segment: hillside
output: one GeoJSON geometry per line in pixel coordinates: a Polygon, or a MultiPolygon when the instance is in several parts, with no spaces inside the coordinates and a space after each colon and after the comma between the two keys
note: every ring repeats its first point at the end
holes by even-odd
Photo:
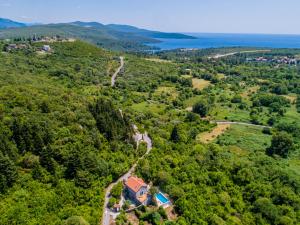
{"type": "MultiPolygon", "coordinates": [[[[161,52],[146,58],[131,54],[110,52],[80,41],[75,42],[51,43],[52,52],[44,53],[39,50],[44,43],[24,44],[28,47],[0,53],[0,199],[0,224],[99,224],[102,214],[105,188],[122,175],[145,153],[145,146],[136,147],[132,141],[132,124],[137,125],[140,130],[148,132],[153,142],[153,148],[149,155],[139,161],[135,174],[158,190],[168,195],[172,202],[171,217],[162,209],[154,206],[141,208],[129,213],[121,213],[116,220],[117,224],[172,224],[176,225],[195,224],[279,224],[297,224],[300,219],[299,145],[300,141],[299,106],[299,65],[291,65],[279,60],[288,56],[291,60],[299,54],[299,50],[273,50],[269,52],[244,53],[218,59],[209,59],[209,56],[238,49],[200,50],[190,55],[189,52],[161,52]],[[117,76],[115,87],[111,88],[111,76],[119,66],[118,56],[123,56],[125,60],[124,70],[117,76]],[[216,121],[234,121],[243,123],[229,124],[224,128],[216,121]],[[265,57],[267,61],[247,61],[248,58],[265,57]]],[[[5,50],[6,43],[0,41],[0,48],[5,50]]]]}
{"type": "Polygon", "coordinates": [[[158,38],[162,39],[166,38],[171,39],[195,39],[195,37],[183,34],[177,33],[168,33],[155,31],[145,30],[147,29],[142,29],[132,26],[126,25],[110,24],[106,26],[112,29],[123,32],[129,33],[133,33],[138,35],[147,37],[152,38],[158,38]]]}
{"type": "Polygon", "coordinates": [[[1,215],[0,224],[10,224],[15,222],[21,224],[61,224],[71,216],[80,216],[91,224],[97,224],[101,214],[102,196],[104,187],[123,173],[133,162],[138,155],[129,138],[132,134],[131,127],[125,113],[121,118],[117,103],[112,99],[105,96],[105,86],[110,87],[110,76],[118,66],[117,62],[113,60],[113,54],[82,42],[58,43],[52,45],[55,53],[48,55],[43,55],[35,52],[40,46],[34,45],[29,49],[0,55],[1,66],[0,71],[0,144],[0,193],[0,211],[1,215]]]}
{"type": "Polygon", "coordinates": [[[145,44],[149,43],[154,43],[159,41],[155,38],[192,38],[194,37],[173,33],[167,33],[144,30],[129,26],[113,25],[105,25],[95,22],[83,22],[77,21],[70,23],[40,25],[38,25],[23,27],[14,27],[0,30],[0,39],[8,39],[21,38],[25,39],[34,37],[51,36],[58,35],[62,37],[81,39],[105,48],[116,50],[126,50],[130,51],[137,50],[143,50],[152,49],[145,44]]]}
{"type": "Polygon", "coordinates": [[[0,29],[13,28],[21,27],[25,27],[26,25],[26,24],[14,21],[8,19],[0,18],[0,29]]]}

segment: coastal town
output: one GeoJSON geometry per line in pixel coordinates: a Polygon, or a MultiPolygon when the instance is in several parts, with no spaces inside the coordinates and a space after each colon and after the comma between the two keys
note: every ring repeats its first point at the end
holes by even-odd
{"type": "Polygon", "coordinates": [[[247,58],[246,61],[248,62],[252,62],[269,63],[283,64],[290,65],[296,65],[300,63],[300,60],[296,58],[287,56],[273,57],[266,57],[260,56],[262,57],[251,58],[247,58]]]}

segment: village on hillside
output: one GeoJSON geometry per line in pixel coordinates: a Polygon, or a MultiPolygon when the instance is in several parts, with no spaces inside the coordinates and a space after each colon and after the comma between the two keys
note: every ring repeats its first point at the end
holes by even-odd
{"type": "Polygon", "coordinates": [[[57,35],[56,36],[48,37],[49,36],[42,37],[38,37],[35,35],[31,38],[29,38],[25,40],[21,39],[22,38],[13,40],[7,39],[6,38],[6,43],[3,48],[3,52],[8,52],[20,50],[29,49],[32,47],[31,43],[42,43],[44,44],[35,51],[39,54],[51,53],[54,51],[53,50],[50,45],[51,43],[64,42],[73,42],[77,40],[73,38],[64,38],[57,35]]]}

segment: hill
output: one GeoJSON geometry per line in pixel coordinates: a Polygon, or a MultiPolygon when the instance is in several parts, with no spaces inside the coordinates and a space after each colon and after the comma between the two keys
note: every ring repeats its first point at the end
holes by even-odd
{"type": "Polygon", "coordinates": [[[14,21],[8,19],[0,18],[0,29],[12,28],[21,27],[25,27],[26,25],[26,24],[14,21]]]}
{"type": "MultiPolygon", "coordinates": [[[[132,124],[136,124],[140,130],[147,131],[153,142],[153,150],[138,163],[135,174],[154,186],[153,192],[161,191],[171,200],[173,216],[154,206],[140,208],[128,214],[120,213],[115,224],[235,224],[239,225],[258,224],[298,224],[300,220],[300,159],[300,113],[299,95],[300,71],[299,64],[291,64],[294,58],[299,56],[299,50],[272,50],[267,52],[253,51],[215,59],[207,56],[238,51],[235,49],[216,49],[193,51],[158,52],[144,58],[135,54],[123,53],[125,65],[113,88],[110,84],[111,76],[118,67],[120,54],[98,48],[94,45],[78,41],[50,43],[52,52],[47,53],[39,51],[44,43],[23,43],[22,48],[0,52],[0,224],[98,224],[102,213],[105,188],[128,170],[146,150],[144,144],[137,148],[130,139],[132,135],[132,124]],[[220,127],[218,121],[245,122],[230,125],[219,133],[214,131],[220,127]],[[202,134],[211,134],[210,138],[201,139],[202,134]],[[248,60],[264,57],[264,61],[248,60]]],[[[7,42],[0,42],[0,49],[6,50],[7,42]]]]}
{"type": "Polygon", "coordinates": [[[158,42],[157,38],[192,38],[194,37],[173,33],[167,33],[145,30],[130,26],[120,25],[105,25],[95,22],[85,22],[75,21],[77,22],[55,24],[37,25],[24,27],[16,27],[0,30],[0,39],[4,39],[11,38],[9,39],[19,38],[26,39],[35,36],[39,37],[44,36],[53,36],[58,35],[63,37],[81,39],[105,48],[116,50],[124,50],[128,51],[139,50],[146,50],[152,48],[145,44],[158,42]]]}
{"type": "Polygon", "coordinates": [[[115,30],[130,33],[134,33],[143,36],[151,38],[168,39],[196,39],[196,37],[191,36],[183,34],[177,33],[168,33],[156,31],[152,31],[144,29],[142,29],[132,26],[126,25],[110,24],[106,26],[108,27],[115,30]]]}
{"type": "MultiPolygon", "coordinates": [[[[0,211],[1,215],[0,224],[10,224],[15,222],[21,224],[61,224],[68,219],[72,220],[73,216],[81,216],[91,224],[97,224],[101,214],[103,188],[113,180],[120,176],[133,162],[137,157],[137,153],[129,139],[132,135],[126,112],[121,116],[116,102],[102,93],[106,86],[110,87],[110,76],[119,64],[113,60],[114,54],[89,44],[77,41],[68,43],[52,43],[51,46],[55,52],[47,55],[36,53],[42,44],[28,45],[27,49],[0,55],[0,119],[0,211]],[[19,209],[23,213],[16,213],[19,209]]],[[[0,48],[4,47],[0,41],[0,48]]]]}

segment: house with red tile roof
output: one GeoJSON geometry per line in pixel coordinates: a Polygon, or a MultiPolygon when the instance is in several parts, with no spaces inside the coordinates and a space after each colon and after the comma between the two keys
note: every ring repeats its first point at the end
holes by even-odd
{"type": "Polygon", "coordinates": [[[134,176],[130,176],[125,182],[125,186],[127,194],[130,199],[138,204],[147,205],[149,201],[149,193],[148,195],[149,190],[149,186],[140,178],[134,176]]]}

